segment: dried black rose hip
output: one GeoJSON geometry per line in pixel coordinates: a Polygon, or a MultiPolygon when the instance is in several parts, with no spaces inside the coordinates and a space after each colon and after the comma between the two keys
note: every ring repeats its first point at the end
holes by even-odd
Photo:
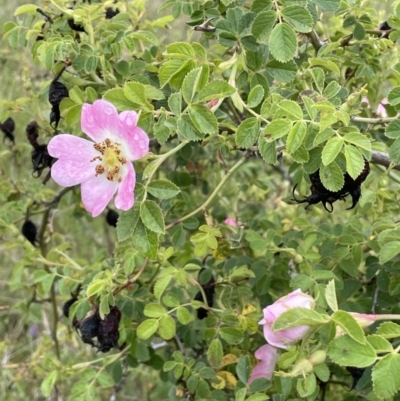
{"type": "MultiPolygon", "coordinates": [[[[200,284],[203,289],[206,297],[207,303],[209,307],[212,307],[214,302],[215,285],[215,281],[213,277],[211,277],[211,279],[205,284],[200,284]]],[[[198,319],[202,320],[208,316],[208,310],[204,308],[201,308],[197,309],[197,315],[198,319]]],[[[195,295],[194,300],[204,302],[204,300],[201,292],[200,291],[195,295]]],[[[201,269],[199,273],[199,278],[201,274],[204,269],[201,269]]]]}
{"type": "Polygon", "coordinates": [[[0,129],[4,134],[3,143],[4,143],[6,138],[14,144],[15,144],[15,137],[13,133],[15,129],[15,124],[14,120],[10,117],[3,122],[5,123],[0,123],[0,129]]]}
{"type": "Polygon", "coordinates": [[[36,149],[33,150],[31,156],[33,167],[33,176],[37,178],[40,177],[44,169],[51,166],[54,160],[49,154],[47,149],[47,145],[38,145],[36,149]]]}
{"type": "Polygon", "coordinates": [[[95,347],[96,345],[92,339],[98,336],[100,325],[100,317],[97,309],[90,312],[79,322],[78,326],[81,336],[82,341],[85,343],[90,344],[95,347]]]}
{"type": "Polygon", "coordinates": [[[353,390],[356,386],[358,382],[364,374],[365,368],[359,368],[350,366],[345,369],[350,373],[353,378],[353,382],[352,386],[350,390],[353,390]]]}
{"type": "Polygon", "coordinates": [[[54,125],[55,129],[57,129],[61,117],[60,112],[59,106],[62,100],[63,99],[69,96],[69,92],[65,85],[57,81],[58,77],[56,77],[50,85],[49,92],[49,102],[51,103],[52,107],[50,115],[50,125],[54,125]]]}
{"type": "Polygon", "coordinates": [[[355,180],[346,172],[344,176],[344,185],[342,189],[336,192],[328,191],[323,185],[320,179],[319,170],[309,175],[311,182],[311,194],[302,200],[297,199],[294,194],[297,185],[297,183],[293,189],[293,200],[298,203],[308,203],[306,210],[310,205],[320,203],[321,201],[326,211],[330,213],[333,211],[333,203],[338,200],[345,200],[345,197],[349,195],[352,197],[352,206],[348,208],[348,210],[353,209],[357,204],[361,196],[361,184],[364,182],[370,171],[370,167],[368,161],[365,160],[363,169],[359,176],[355,180]]]}
{"type": "Polygon", "coordinates": [[[39,145],[37,141],[37,139],[39,136],[38,127],[39,129],[39,127],[36,121],[31,121],[26,128],[26,132],[29,143],[31,144],[33,148],[35,148],[39,145]]]}
{"type": "Polygon", "coordinates": [[[85,29],[84,28],[81,24],[76,24],[73,19],[68,19],[67,22],[70,28],[74,31],[78,32],[82,32],[86,33],[85,29]]]}
{"type": "Polygon", "coordinates": [[[104,320],[100,320],[100,325],[97,337],[99,344],[98,349],[102,352],[108,352],[112,348],[118,348],[119,332],[119,324],[121,317],[121,313],[117,307],[113,306],[110,310],[109,314],[105,315],[104,320]]]}
{"type": "Polygon", "coordinates": [[[111,7],[107,7],[105,13],[105,18],[107,19],[111,19],[120,13],[118,8],[114,9],[111,7]]]}
{"type": "Polygon", "coordinates": [[[118,218],[119,218],[119,214],[113,210],[111,209],[109,209],[106,216],[106,220],[109,225],[115,227],[117,226],[118,218]]]}
{"type": "Polygon", "coordinates": [[[25,238],[34,246],[36,246],[37,231],[37,227],[36,226],[32,221],[28,220],[26,220],[23,225],[22,228],[22,233],[25,238]]]}
{"type": "Polygon", "coordinates": [[[70,308],[77,300],[77,298],[74,298],[74,297],[66,301],[63,305],[63,313],[66,318],[69,318],[69,312],[70,308]]]}

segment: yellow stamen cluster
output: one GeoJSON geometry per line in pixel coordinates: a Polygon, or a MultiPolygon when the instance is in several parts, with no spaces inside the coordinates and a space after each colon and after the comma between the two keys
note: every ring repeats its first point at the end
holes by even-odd
{"type": "Polygon", "coordinates": [[[116,143],[113,143],[110,139],[106,138],[103,142],[97,143],[93,145],[96,150],[102,155],[100,156],[96,156],[90,161],[93,162],[97,160],[101,162],[100,164],[97,164],[95,168],[96,176],[105,173],[108,180],[112,181],[117,179],[120,183],[122,179],[119,175],[120,169],[122,165],[126,163],[126,157],[121,156],[121,152],[119,148],[120,144],[116,143]]]}

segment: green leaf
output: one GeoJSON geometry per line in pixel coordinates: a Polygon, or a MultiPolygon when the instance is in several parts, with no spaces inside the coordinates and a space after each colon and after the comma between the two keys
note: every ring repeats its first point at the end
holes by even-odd
{"type": "Polygon", "coordinates": [[[390,399],[400,388],[400,355],[396,353],[397,354],[389,354],[385,356],[380,360],[375,365],[372,370],[372,379],[374,392],[377,397],[381,399],[390,399]]]}
{"type": "Polygon", "coordinates": [[[261,43],[267,44],[269,36],[271,32],[274,25],[275,25],[277,13],[272,10],[265,11],[258,13],[253,22],[251,30],[252,34],[257,40],[260,44],[261,43]]]}
{"type": "Polygon", "coordinates": [[[340,137],[335,137],[328,140],[323,149],[321,155],[322,163],[326,166],[333,162],[341,151],[343,144],[343,139],[340,137]]]}
{"type": "Polygon", "coordinates": [[[184,325],[186,325],[191,322],[192,318],[192,316],[190,312],[184,307],[179,307],[177,310],[177,318],[180,323],[184,325]]]}
{"type": "Polygon", "coordinates": [[[305,308],[301,307],[297,307],[286,311],[279,316],[275,321],[272,328],[274,332],[275,331],[286,329],[303,325],[315,325],[324,324],[329,321],[326,316],[323,316],[315,311],[305,308]]]}
{"type": "Polygon", "coordinates": [[[286,136],[290,131],[292,127],[292,123],[290,120],[286,119],[275,119],[269,123],[264,129],[262,132],[261,136],[265,138],[266,141],[274,141],[279,138],[286,136]]]}
{"type": "Polygon", "coordinates": [[[329,70],[333,72],[337,75],[339,76],[340,74],[340,70],[339,68],[334,62],[324,58],[309,58],[308,61],[309,62],[311,66],[320,66],[324,67],[329,70]]]}
{"type": "Polygon", "coordinates": [[[178,116],[181,114],[182,106],[182,95],[180,91],[171,95],[168,99],[168,104],[170,108],[171,111],[177,116],[178,116]]]}
{"type": "Polygon", "coordinates": [[[336,192],[343,188],[344,182],[344,177],[342,171],[336,162],[333,162],[326,166],[321,166],[319,174],[321,181],[325,188],[333,192],[336,192]]]}
{"type": "Polygon", "coordinates": [[[118,219],[117,226],[117,236],[119,242],[123,241],[129,238],[133,234],[140,217],[140,202],[135,202],[133,208],[128,211],[122,212],[118,219]]]}
{"type": "Polygon", "coordinates": [[[138,327],[136,333],[139,339],[146,340],[152,336],[157,330],[159,326],[159,320],[157,319],[150,319],[143,321],[138,327]]]}
{"type": "Polygon", "coordinates": [[[58,374],[57,370],[54,370],[49,373],[42,382],[40,388],[42,393],[44,397],[50,397],[51,394],[53,390],[53,388],[56,382],[57,382],[58,374]]]}
{"type": "Polygon", "coordinates": [[[96,280],[92,282],[91,282],[88,287],[86,291],[86,295],[88,298],[100,292],[106,287],[107,283],[107,281],[105,280],[96,280]]]}
{"type": "Polygon", "coordinates": [[[73,88],[69,90],[69,98],[73,100],[75,103],[79,104],[83,104],[84,100],[84,98],[83,93],[79,87],[75,86],[73,88]]]}
{"type": "Polygon", "coordinates": [[[356,321],[351,315],[344,311],[339,310],[335,312],[332,316],[332,318],[335,322],[338,325],[354,340],[361,344],[365,344],[366,341],[363,330],[356,321]]]}
{"type": "Polygon", "coordinates": [[[345,145],[345,150],[346,166],[346,170],[351,177],[355,180],[361,173],[364,167],[365,162],[363,157],[360,151],[355,147],[351,145],[345,145]]]}
{"type": "Polygon", "coordinates": [[[251,367],[250,360],[248,356],[243,356],[239,358],[239,359],[236,366],[236,372],[238,377],[243,383],[247,383],[248,380],[250,376],[251,371],[251,367]]]}
{"type": "Polygon", "coordinates": [[[269,398],[266,394],[256,393],[247,398],[246,401],[264,401],[269,399],[269,398]]]}
{"type": "Polygon", "coordinates": [[[229,327],[224,327],[220,329],[220,336],[229,344],[239,344],[243,341],[244,337],[243,332],[237,329],[229,327]]]}
{"type": "Polygon", "coordinates": [[[270,60],[266,65],[266,71],[275,79],[280,82],[287,83],[293,81],[296,75],[297,71],[297,65],[292,60],[286,63],[282,63],[276,60],[270,60]]]}
{"type": "Polygon", "coordinates": [[[334,97],[341,89],[341,87],[339,83],[335,81],[331,81],[326,87],[323,91],[323,96],[328,99],[334,97]]]}
{"type": "Polygon", "coordinates": [[[325,363],[323,363],[313,367],[314,368],[314,372],[315,374],[321,381],[326,382],[328,381],[331,375],[331,374],[328,367],[325,363]]]}
{"type": "Polygon", "coordinates": [[[232,95],[236,92],[236,89],[225,81],[221,80],[214,80],[206,85],[198,94],[198,102],[204,102],[212,100],[224,98],[228,97],[232,95]]]}
{"type": "Polygon", "coordinates": [[[379,256],[379,260],[380,264],[384,264],[389,261],[400,253],[400,241],[392,241],[385,243],[381,248],[381,250],[379,256]]]}
{"type": "Polygon", "coordinates": [[[115,384],[114,380],[108,372],[103,370],[97,375],[96,379],[99,385],[104,388],[110,388],[114,386],[115,384]]]}
{"type": "Polygon", "coordinates": [[[159,322],[159,326],[158,331],[159,335],[165,340],[169,340],[175,336],[176,330],[175,320],[171,317],[171,316],[167,315],[161,318],[159,322]]]}
{"type": "Polygon", "coordinates": [[[148,102],[146,98],[146,90],[145,86],[141,83],[132,81],[133,82],[127,82],[124,86],[123,92],[128,100],[141,107],[140,108],[147,112],[151,112],[154,108],[153,105],[148,102]]]}
{"type": "Polygon", "coordinates": [[[316,378],[313,372],[307,376],[303,378],[299,378],[297,382],[296,388],[298,392],[302,399],[304,399],[311,395],[315,390],[316,388],[316,378]]]}
{"type": "Polygon", "coordinates": [[[182,115],[178,120],[177,129],[178,127],[178,136],[181,140],[188,139],[186,140],[197,141],[201,140],[204,138],[204,134],[199,132],[188,115],[182,115]]]}
{"type": "Polygon", "coordinates": [[[250,92],[248,96],[247,103],[248,107],[253,108],[259,105],[263,99],[264,95],[264,90],[261,85],[256,85],[250,92]]]}
{"type": "MultiPolygon", "coordinates": [[[[21,6],[20,6],[15,10],[14,15],[15,16],[22,15],[20,14],[28,13],[32,15],[35,15],[38,8],[38,6],[34,4],[26,4],[21,6]]],[[[45,396],[47,396],[47,397],[51,394],[45,396]]]]}
{"type": "Polygon", "coordinates": [[[261,136],[260,135],[259,142],[259,151],[264,161],[269,164],[276,164],[277,162],[277,158],[276,143],[274,142],[268,142],[261,136]]]}
{"type": "Polygon", "coordinates": [[[393,347],[391,343],[384,338],[378,335],[370,335],[366,337],[367,341],[371,344],[377,354],[380,353],[386,353],[391,352],[393,351],[393,347]]]}
{"type": "Polygon", "coordinates": [[[207,351],[207,358],[210,364],[213,368],[218,369],[220,366],[222,362],[223,356],[223,349],[221,341],[218,339],[214,339],[211,343],[207,351]]]}
{"type": "Polygon", "coordinates": [[[389,150],[389,157],[392,163],[399,163],[400,161],[400,138],[399,138],[394,141],[389,150]]]}
{"type": "Polygon", "coordinates": [[[323,10],[328,11],[335,11],[339,8],[340,4],[340,0],[312,0],[312,2],[323,10]]]}
{"type": "Polygon", "coordinates": [[[206,134],[215,134],[218,130],[218,123],[216,118],[214,114],[206,107],[202,105],[197,104],[189,105],[188,111],[190,118],[194,125],[201,133],[206,134]]]}
{"type": "Polygon", "coordinates": [[[155,259],[157,257],[158,241],[158,237],[156,233],[147,229],[141,220],[139,220],[133,235],[132,242],[134,247],[142,253],[147,256],[151,259],[155,259]]]}
{"type": "Polygon", "coordinates": [[[328,354],[332,361],[341,366],[352,366],[360,368],[368,367],[374,363],[376,359],[376,353],[372,346],[367,342],[362,344],[354,340],[349,335],[342,335],[331,342],[328,349],[328,354]]]}
{"type": "Polygon", "coordinates": [[[156,296],[157,300],[160,300],[161,297],[164,291],[165,291],[172,279],[172,275],[168,275],[158,279],[154,287],[154,295],[156,296]]]}
{"type": "Polygon", "coordinates": [[[385,136],[389,138],[396,139],[400,137],[400,120],[393,120],[395,121],[391,121],[388,125],[385,132],[385,136]]]}
{"type": "Polygon", "coordinates": [[[297,41],[296,34],[292,28],[288,24],[284,23],[278,23],[273,29],[269,38],[268,44],[271,52],[274,57],[277,61],[283,62],[287,62],[291,60],[294,56],[296,52],[297,48],[297,41]]]}
{"type": "Polygon", "coordinates": [[[383,322],[378,328],[376,332],[376,335],[378,335],[382,337],[387,339],[391,339],[400,337],[400,325],[397,324],[393,322],[383,322]]]}
{"type": "Polygon", "coordinates": [[[145,226],[150,230],[156,233],[164,233],[165,227],[164,220],[161,208],[153,201],[145,200],[140,206],[140,216],[145,226]]]}
{"type": "Polygon", "coordinates": [[[283,115],[295,121],[298,120],[302,120],[303,116],[303,114],[302,110],[299,105],[295,102],[290,100],[282,100],[278,105],[278,106],[282,111],[283,115]]]}
{"type": "Polygon", "coordinates": [[[145,316],[153,318],[157,318],[162,317],[167,314],[167,310],[161,305],[156,303],[151,303],[146,305],[143,312],[145,316]]]}
{"type": "Polygon", "coordinates": [[[235,136],[236,144],[240,147],[247,148],[253,145],[257,141],[260,131],[260,121],[255,117],[250,117],[243,121],[239,126],[236,132],[235,136]]]}
{"type": "Polygon", "coordinates": [[[296,5],[285,7],[282,11],[282,15],[287,22],[298,32],[306,33],[311,31],[314,24],[313,19],[309,11],[306,8],[296,5]]]}
{"type": "Polygon", "coordinates": [[[133,110],[137,108],[137,104],[136,104],[132,102],[126,97],[124,92],[123,89],[119,88],[115,88],[107,91],[103,96],[104,99],[110,102],[120,111],[133,110]]]}
{"type": "Polygon", "coordinates": [[[166,180],[156,180],[151,182],[150,182],[147,188],[149,193],[154,196],[160,199],[169,199],[174,197],[180,193],[180,189],[174,184],[170,181],[166,180]]]}
{"type": "Polygon", "coordinates": [[[197,90],[201,76],[202,71],[202,67],[199,67],[189,72],[186,76],[183,82],[182,87],[182,94],[184,99],[187,104],[190,104],[197,90]]]}
{"type": "Polygon", "coordinates": [[[307,125],[305,121],[301,120],[302,121],[297,121],[293,127],[292,128],[288,136],[286,146],[287,151],[291,154],[295,152],[302,144],[305,138],[307,130],[307,125]]]}
{"type": "Polygon", "coordinates": [[[390,105],[393,106],[400,104],[400,86],[395,86],[397,87],[392,88],[389,93],[387,97],[388,100],[390,105]]]}
{"type": "Polygon", "coordinates": [[[371,143],[369,139],[363,135],[358,133],[348,133],[350,134],[346,134],[343,138],[345,141],[350,143],[356,146],[366,150],[369,151],[371,150],[371,143]]]}
{"type": "Polygon", "coordinates": [[[325,292],[325,296],[327,303],[333,312],[336,312],[338,309],[338,307],[336,295],[335,282],[334,280],[330,280],[326,287],[325,292]]]}

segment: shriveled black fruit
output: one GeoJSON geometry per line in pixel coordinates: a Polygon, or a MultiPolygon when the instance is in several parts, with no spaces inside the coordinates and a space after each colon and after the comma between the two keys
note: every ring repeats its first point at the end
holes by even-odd
{"type": "Polygon", "coordinates": [[[4,134],[3,143],[4,143],[6,138],[14,144],[15,144],[15,137],[13,133],[15,129],[15,124],[14,120],[10,117],[3,122],[5,123],[0,123],[0,129],[4,134]]]}
{"type": "Polygon", "coordinates": [[[111,7],[107,7],[105,13],[105,18],[107,19],[111,19],[117,15],[118,15],[120,11],[119,10],[118,8],[114,9],[111,7]]]}
{"type": "Polygon", "coordinates": [[[73,19],[68,19],[67,22],[69,26],[73,31],[80,32],[86,32],[84,28],[81,24],[76,24],[73,19]]]}
{"type": "Polygon", "coordinates": [[[26,128],[26,132],[28,140],[34,149],[35,148],[39,146],[37,139],[39,136],[38,127],[39,129],[39,127],[36,121],[33,121],[29,123],[26,128]]]}
{"type": "Polygon", "coordinates": [[[350,390],[353,390],[356,386],[358,382],[364,374],[365,368],[359,368],[350,366],[345,369],[350,373],[353,378],[353,382],[352,386],[350,390]]]}
{"type": "MultiPolygon", "coordinates": [[[[211,279],[205,284],[201,284],[202,289],[203,288],[206,298],[208,306],[212,308],[214,301],[215,285],[215,281],[213,277],[211,277],[211,279]]],[[[198,319],[202,320],[208,316],[208,310],[204,308],[201,308],[197,309],[197,315],[198,319]]],[[[201,292],[200,291],[195,295],[194,300],[204,302],[204,300],[201,292]]],[[[199,277],[201,274],[204,269],[201,269],[199,273],[199,277]]]]}
{"type": "Polygon", "coordinates": [[[66,301],[63,305],[63,313],[66,318],[69,318],[69,312],[70,308],[77,300],[77,298],[75,297],[72,298],[66,301]]]}
{"type": "Polygon", "coordinates": [[[57,81],[58,77],[56,77],[50,85],[49,92],[49,102],[51,103],[52,107],[50,115],[50,125],[54,125],[55,129],[57,129],[61,116],[59,106],[62,100],[63,99],[69,96],[69,92],[65,85],[57,81]]]}
{"type": "Polygon", "coordinates": [[[37,178],[40,177],[44,169],[51,166],[54,160],[54,158],[50,156],[47,149],[47,145],[43,144],[44,145],[39,145],[32,151],[31,156],[33,167],[33,176],[37,178]]]}
{"type": "Polygon", "coordinates": [[[81,338],[84,343],[90,344],[93,346],[97,346],[92,339],[98,335],[100,327],[100,318],[97,308],[96,310],[89,312],[89,314],[85,316],[85,318],[80,321],[78,327],[81,334],[81,338]]]}
{"type": "Polygon", "coordinates": [[[389,25],[387,21],[382,22],[384,23],[379,24],[378,30],[383,31],[382,37],[384,38],[388,38],[391,30],[392,29],[390,25],[389,25]]]}
{"type": "Polygon", "coordinates": [[[119,214],[113,210],[111,209],[109,209],[106,216],[106,220],[109,225],[115,227],[117,226],[117,222],[119,217],[119,214]]]}
{"type": "Polygon", "coordinates": [[[37,227],[36,226],[32,221],[28,220],[26,220],[23,225],[22,228],[22,233],[25,238],[34,246],[36,246],[37,231],[37,227]]]}
{"type": "Polygon", "coordinates": [[[100,320],[100,325],[97,337],[99,344],[98,349],[102,352],[108,352],[112,348],[118,348],[119,332],[119,324],[121,317],[121,313],[117,307],[113,306],[110,310],[109,314],[105,315],[104,320],[100,320]]]}
{"type": "Polygon", "coordinates": [[[365,160],[363,169],[359,176],[355,180],[346,172],[344,176],[344,185],[342,189],[336,192],[328,191],[323,185],[320,179],[319,170],[309,175],[311,182],[311,194],[302,200],[297,199],[294,194],[297,184],[293,189],[293,200],[298,203],[308,203],[306,210],[310,205],[320,203],[321,201],[326,211],[330,213],[333,211],[333,203],[338,200],[345,200],[345,197],[349,195],[352,197],[352,206],[347,210],[353,209],[357,204],[361,196],[361,185],[367,177],[370,171],[370,167],[368,161],[365,160]],[[329,205],[329,208],[326,206],[329,205]]]}

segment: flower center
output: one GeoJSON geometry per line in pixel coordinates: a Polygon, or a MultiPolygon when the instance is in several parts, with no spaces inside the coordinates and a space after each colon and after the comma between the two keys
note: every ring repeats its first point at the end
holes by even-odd
{"type": "Polygon", "coordinates": [[[95,166],[96,177],[97,175],[105,173],[108,180],[112,181],[116,180],[121,183],[122,179],[120,172],[121,168],[126,162],[126,158],[121,155],[120,144],[111,141],[111,140],[107,138],[103,141],[93,145],[96,150],[102,155],[100,156],[96,156],[90,162],[99,161],[101,162],[95,166]]]}

